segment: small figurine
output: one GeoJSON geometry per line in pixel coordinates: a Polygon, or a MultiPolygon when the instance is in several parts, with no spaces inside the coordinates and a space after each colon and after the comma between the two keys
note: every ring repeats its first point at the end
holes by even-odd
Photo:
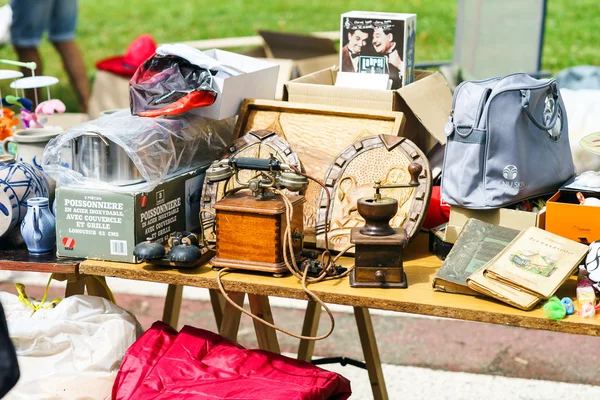
{"type": "Polygon", "coordinates": [[[35,113],[32,113],[25,109],[21,109],[21,113],[23,125],[26,128],[43,128],[43,125],[40,121],[39,122],[35,113]]]}
{"type": "Polygon", "coordinates": [[[570,315],[574,314],[574,303],[572,299],[568,297],[565,297],[561,299],[561,303],[565,306],[566,311],[566,315],[570,315]]]}
{"type": "MultiPolygon", "coordinates": [[[[578,306],[579,310],[576,314],[586,317],[593,317],[595,314],[596,296],[592,281],[589,278],[586,269],[581,267],[578,274],[577,289],[576,289],[578,306]]],[[[586,260],[586,266],[587,268],[587,258],[586,260]]]]}
{"type": "Polygon", "coordinates": [[[67,110],[63,102],[57,99],[50,99],[39,103],[35,110],[35,114],[40,114],[51,115],[55,113],[63,113],[67,110]]]}

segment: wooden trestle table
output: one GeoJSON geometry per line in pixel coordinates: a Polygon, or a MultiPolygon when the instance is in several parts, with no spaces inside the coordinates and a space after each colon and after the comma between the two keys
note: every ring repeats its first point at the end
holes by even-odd
{"type": "MultiPolygon", "coordinates": [[[[600,335],[600,318],[584,318],[574,314],[561,321],[548,320],[540,306],[531,311],[523,311],[493,300],[462,295],[434,292],[432,288],[432,280],[442,262],[428,252],[427,235],[421,233],[406,250],[404,266],[409,285],[407,289],[350,288],[348,278],[311,284],[309,288],[327,303],[353,306],[364,355],[375,399],[386,399],[387,395],[378,351],[368,309],[377,309],[530,328],[596,336],[600,335]]],[[[181,298],[182,286],[209,288],[220,334],[233,340],[237,337],[241,313],[224,301],[218,291],[216,272],[208,264],[190,269],[168,269],[145,263],[128,264],[87,260],[80,264],[79,273],[92,276],[113,277],[170,284],[165,306],[164,321],[176,326],[181,298]]],[[[308,300],[298,279],[292,276],[277,278],[271,275],[244,271],[223,274],[224,287],[237,304],[242,304],[247,293],[251,310],[267,320],[273,321],[268,296],[308,300]]],[[[255,322],[259,348],[279,353],[279,346],[274,329],[255,322]]],[[[309,301],[302,334],[316,333],[320,309],[315,302],[309,301]]],[[[573,276],[559,290],[557,296],[575,297],[576,280],[573,276]]],[[[311,361],[314,342],[301,341],[298,358],[311,361]]],[[[353,265],[353,258],[342,257],[339,262],[345,266],[353,265]]]]}

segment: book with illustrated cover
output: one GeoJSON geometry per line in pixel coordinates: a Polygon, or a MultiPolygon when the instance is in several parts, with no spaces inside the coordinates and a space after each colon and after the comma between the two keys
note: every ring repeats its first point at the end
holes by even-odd
{"type": "Polygon", "coordinates": [[[489,278],[499,281],[507,285],[526,291],[535,296],[545,299],[551,297],[567,278],[576,270],[588,251],[588,246],[562,237],[535,227],[531,227],[520,233],[514,241],[502,251],[498,257],[486,265],[484,274],[489,278]]]}
{"type": "Polygon", "coordinates": [[[491,224],[475,219],[469,219],[463,228],[454,245],[448,254],[442,266],[438,271],[433,281],[433,288],[437,291],[475,295],[480,295],[481,293],[470,288],[467,283],[467,278],[495,257],[518,235],[520,231],[491,224]]]}

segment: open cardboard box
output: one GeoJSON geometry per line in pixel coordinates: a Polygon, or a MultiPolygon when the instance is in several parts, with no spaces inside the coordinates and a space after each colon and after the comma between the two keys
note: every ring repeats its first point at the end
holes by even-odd
{"type": "Polygon", "coordinates": [[[211,106],[196,108],[192,112],[197,115],[216,120],[220,120],[237,115],[241,104],[245,98],[266,99],[272,100],[275,96],[279,66],[270,62],[239,54],[217,49],[210,49],[203,53],[221,63],[244,72],[243,74],[222,78],[215,76],[213,80],[215,88],[218,92],[216,100],[211,106]]]}
{"type": "MultiPolygon", "coordinates": [[[[576,197],[577,191],[560,190],[549,199],[546,204],[546,230],[572,240],[584,243],[591,243],[600,239],[600,207],[580,204],[576,197]]],[[[586,197],[600,197],[598,192],[588,192],[582,191],[581,193],[586,197]]]]}
{"type": "Polygon", "coordinates": [[[129,91],[129,79],[103,70],[96,70],[94,80],[88,105],[88,114],[90,119],[95,119],[99,117],[102,111],[117,109],[130,108],[129,91]]]}
{"type": "Polygon", "coordinates": [[[425,152],[429,151],[437,141],[444,144],[446,140],[444,133],[444,127],[450,113],[452,99],[452,95],[445,80],[439,72],[423,71],[419,70],[415,71],[415,82],[396,90],[386,90],[360,89],[334,86],[338,71],[337,67],[322,70],[293,80],[285,84],[283,100],[293,102],[332,105],[338,106],[403,112],[406,118],[406,124],[402,135],[410,139],[425,152]]]}
{"type": "Polygon", "coordinates": [[[282,100],[284,82],[285,83],[294,78],[337,65],[339,61],[339,54],[334,40],[339,40],[339,31],[321,32],[307,35],[272,31],[259,31],[259,36],[210,39],[182,42],[203,51],[211,48],[232,49],[246,48],[246,50],[241,50],[241,54],[260,59],[267,60],[280,66],[275,99],[282,100]]]}
{"type": "Polygon", "coordinates": [[[263,58],[280,66],[280,74],[278,79],[275,99],[279,100],[283,99],[284,84],[292,79],[317,71],[337,65],[339,61],[339,53],[332,39],[322,37],[270,31],[258,31],[264,42],[263,45],[243,52],[243,54],[259,58],[263,58]]]}
{"type": "Polygon", "coordinates": [[[258,31],[264,42],[263,46],[255,48],[243,53],[255,57],[263,57],[269,59],[288,60],[292,66],[291,73],[288,80],[339,64],[339,53],[335,44],[330,38],[308,35],[269,31],[258,31]]]}
{"type": "Polygon", "coordinates": [[[450,214],[449,221],[446,227],[445,242],[451,243],[455,243],[457,238],[468,219],[473,218],[492,224],[514,229],[521,231],[533,226],[538,228],[545,229],[546,221],[546,212],[537,213],[519,210],[504,208],[488,210],[475,210],[452,206],[450,210],[450,214]]]}

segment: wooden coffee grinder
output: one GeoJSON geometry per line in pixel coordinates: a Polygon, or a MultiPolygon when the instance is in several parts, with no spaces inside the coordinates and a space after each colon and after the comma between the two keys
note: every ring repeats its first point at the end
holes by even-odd
{"type": "Polygon", "coordinates": [[[388,224],[398,211],[398,202],[395,198],[381,197],[380,188],[407,188],[419,186],[419,177],[423,168],[419,163],[412,163],[408,167],[411,179],[407,184],[401,184],[381,185],[381,180],[374,183],[375,196],[362,198],[357,201],[357,211],[365,220],[365,226],[352,228],[350,241],[355,244],[355,267],[350,274],[350,287],[391,288],[406,288],[408,284],[405,272],[403,270],[403,249],[408,239],[406,231],[403,227],[393,228],[388,224]]]}
{"type": "Polygon", "coordinates": [[[267,159],[239,157],[215,161],[206,172],[206,181],[213,182],[228,180],[234,175],[240,186],[225,193],[224,197],[214,204],[215,214],[216,256],[211,261],[212,266],[268,272],[278,276],[287,271],[283,251],[286,230],[289,225],[292,238],[293,256],[299,260],[303,242],[303,210],[304,196],[283,194],[275,194],[273,189],[286,189],[293,192],[304,191],[309,181],[303,176],[296,174],[289,165],[281,162],[273,157],[267,159]],[[258,174],[247,182],[239,182],[238,171],[243,169],[256,170],[258,174]],[[287,212],[290,205],[293,211],[291,221],[287,212]]]}

